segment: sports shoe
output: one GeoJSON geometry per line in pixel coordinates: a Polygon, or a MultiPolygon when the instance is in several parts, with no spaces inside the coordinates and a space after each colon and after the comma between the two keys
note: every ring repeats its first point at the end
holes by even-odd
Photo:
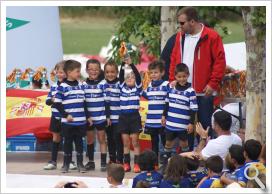
{"type": "Polygon", "coordinates": [[[87,172],[87,170],[83,164],[82,163],[78,163],[77,166],[78,172],[85,173],[87,172]]]}
{"type": "Polygon", "coordinates": [[[138,164],[134,164],[134,168],[133,169],[134,173],[140,173],[141,172],[140,168],[138,164]]]}
{"type": "Polygon", "coordinates": [[[129,163],[124,163],[123,167],[125,172],[127,172],[131,171],[131,167],[129,163]]]}
{"type": "Polygon", "coordinates": [[[101,164],[101,166],[100,170],[103,172],[105,172],[107,168],[106,169],[106,164],[101,164]]]}
{"type": "Polygon", "coordinates": [[[78,167],[77,166],[75,162],[73,161],[72,160],[69,166],[69,169],[72,170],[77,170],[78,167]]]}
{"type": "Polygon", "coordinates": [[[85,166],[86,170],[95,170],[95,165],[94,161],[89,161],[85,166]]]}
{"type": "Polygon", "coordinates": [[[56,162],[52,161],[49,161],[48,164],[43,167],[44,170],[53,170],[57,168],[57,166],[56,162]]]}

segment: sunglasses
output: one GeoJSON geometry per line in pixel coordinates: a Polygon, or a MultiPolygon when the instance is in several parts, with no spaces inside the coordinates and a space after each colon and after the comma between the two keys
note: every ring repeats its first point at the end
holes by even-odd
{"type": "Polygon", "coordinates": [[[183,22],[179,22],[180,26],[183,26],[186,22],[187,21],[183,22]]]}

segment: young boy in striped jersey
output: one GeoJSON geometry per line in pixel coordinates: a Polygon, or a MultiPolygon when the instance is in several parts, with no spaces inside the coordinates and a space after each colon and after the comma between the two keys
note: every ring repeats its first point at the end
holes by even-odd
{"type": "Polygon", "coordinates": [[[101,171],[106,171],[106,156],[107,158],[106,142],[105,137],[106,139],[105,129],[107,125],[105,109],[106,103],[105,105],[104,81],[102,76],[100,76],[102,71],[101,66],[99,61],[95,59],[91,59],[86,62],[86,71],[89,77],[86,80],[84,84],[84,89],[86,102],[88,113],[89,120],[89,125],[87,128],[87,147],[89,162],[85,165],[86,169],[91,170],[95,170],[94,155],[94,151],[95,129],[97,133],[97,138],[100,145],[101,159],[101,171]]]}
{"type": "MultiPolygon", "coordinates": [[[[165,100],[169,89],[169,85],[168,81],[166,81],[162,80],[162,76],[163,76],[165,72],[164,63],[161,61],[155,61],[151,63],[150,63],[148,67],[149,73],[150,74],[151,82],[147,88],[143,93],[143,97],[147,99],[148,101],[148,108],[146,120],[145,125],[145,133],[149,134],[151,135],[152,149],[156,154],[158,159],[159,151],[159,135],[160,135],[163,146],[165,145],[165,141],[164,128],[162,125],[161,121],[165,107],[165,100]]],[[[156,161],[156,170],[158,167],[158,161],[156,161]]]]}
{"type": "Polygon", "coordinates": [[[106,63],[104,67],[105,79],[104,89],[106,94],[106,114],[109,125],[106,129],[107,137],[108,148],[110,160],[110,163],[118,163],[123,164],[123,146],[121,134],[118,127],[118,122],[120,111],[120,83],[118,77],[118,67],[116,63],[111,60],[106,63]]]}
{"type": "Polygon", "coordinates": [[[51,159],[48,163],[44,168],[46,170],[52,170],[57,168],[57,159],[60,141],[61,141],[61,134],[60,136],[61,130],[61,116],[57,109],[55,108],[54,107],[55,97],[57,90],[57,88],[66,76],[64,71],[63,70],[65,61],[60,61],[60,62],[56,64],[54,70],[56,74],[58,81],[52,85],[51,86],[46,101],[46,105],[51,106],[52,113],[49,130],[50,130],[53,136],[52,146],[51,153],[51,159]]]}
{"type": "Polygon", "coordinates": [[[190,83],[187,82],[189,75],[189,70],[186,64],[181,63],[176,65],[175,74],[176,83],[175,87],[170,87],[168,93],[166,100],[166,107],[164,111],[164,115],[162,119],[162,124],[165,125],[165,133],[166,137],[165,152],[163,156],[163,166],[165,167],[167,163],[169,157],[171,157],[171,153],[173,146],[174,140],[178,137],[180,141],[180,147],[181,152],[186,152],[189,150],[188,143],[188,139],[187,134],[193,132],[193,126],[195,118],[195,115],[198,109],[197,101],[196,98],[196,94],[190,83]]]}
{"type": "Polygon", "coordinates": [[[68,172],[70,163],[72,158],[72,151],[73,143],[74,141],[77,154],[77,163],[78,171],[83,173],[87,171],[86,170],[83,164],[83,142],[82,137],[86,136],[86,108],[84,90],[83,85],[79,82],[81,65],[79,62],[72,60],[67,60],[64,65],[64,71],[67,76],[67,80],[65,78],[58,88],[55,99],[55,106],[62,116],[61,121],[61,126],[62,134],[64,138],[64,162],[63,173],[68,172]]]}
{"type": "Polygon", "coordinates": [[[140,75],[136,67],[132,63],[131,58],[127,57],[129,58],[125,59],[121,66],[121,69],[119,74],[120,84],[120,92],[121,90],[120,99],[120,104],[121,112],[119,118],[119,129],[122,135],[123,142],[124,146],[124,168],[125,172],[131,171],[130,162],[130,137],[134,148],[134,166],[133,171],[139,174],[140,170],[138,163],[138,159],[140,151],[139,140],[139,133],[142,128],[141,123],[141,118],[139,112],[140,102],[140,98],[142,90],[142,86],[141,79],[140,75]],[[131,68],[133,72],[128,74],[125,77],[124,67],[127,63],[131,68]]]}

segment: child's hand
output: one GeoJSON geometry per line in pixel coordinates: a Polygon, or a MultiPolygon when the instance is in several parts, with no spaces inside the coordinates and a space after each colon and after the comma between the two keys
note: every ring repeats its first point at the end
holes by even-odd
{"type": "Polygon", "coordinates": [[[189,133],[190,135],[193,131],[193,124],[189,124],[187,128],[188,135],[189,133]]]}
{"type": "Polygon", "coordinates": [[[165,116],[162,116],[161,121],[162,126],[165,126],[166,124],[166,120],[165,116]]]}
{"type": "Polygon", "coordinates": [[[72,115],[68,115],[66,119],[67,119],[68,122],[72,122],[73,120],[73,119],[72,115]]]}
{"type": "Polygon", "coordinates": [[[129,65],[132,64],[132,61],[130,56],[124,59],[124,63],[129,65]]]}
{"type": "Polygon", "coordinates": [[[107,118],[107,126],[111,126],[111,122],[110,118],[107,118]]]}
{"type": "Polygon", "coordinates": [[[88,118],[89,126],[90,126],[94,125],[93,124],[91,117],[88,118]]]}
{"type": "Polygon", "coordinates": [[[170,87],[175,87],[177,83],[177,81],[175,80],[170,83],[170,87]]]}

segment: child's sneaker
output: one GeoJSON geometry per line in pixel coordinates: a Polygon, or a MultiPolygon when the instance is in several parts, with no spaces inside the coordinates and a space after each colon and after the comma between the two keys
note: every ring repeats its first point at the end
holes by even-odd
{"type": "Polygon", "coordinates": [[[105,172],[107,168],[106,169],[106,164],[101,164],[101,169],[100,167],[101,172],[105,172]]]}
{"type": "Polygon", "coordinates": [[[57,166],[56,162],[52,161],[49,161],[48,164],[43,167],[44,170],[53,170],[57,168],[57,166]]]}
{"type": "Polygon", "coordinates": [[[134,173],[140,173],[141,172],[140,168],[138,164],[134,164],[134,170],[133,168],[134,173]]]}
{"type": "Polygon", "coordinates": [[[94,161],[89,161],[85,166],[86,169],[89,170],[95,170],[95,165],[94,161]]]}
{"type": "Polygon", "coordinates": [[[77,170],[77,166],[75,162],[73,161],[72,160],[69,166],[69,169],[72,170],[77,170]]]}
{"type": "Polygon", "coordinates": [[[124,163],[123,167],[125,172],[127,172],[131,171],[131,167],[129,163],[124,163]]]}

